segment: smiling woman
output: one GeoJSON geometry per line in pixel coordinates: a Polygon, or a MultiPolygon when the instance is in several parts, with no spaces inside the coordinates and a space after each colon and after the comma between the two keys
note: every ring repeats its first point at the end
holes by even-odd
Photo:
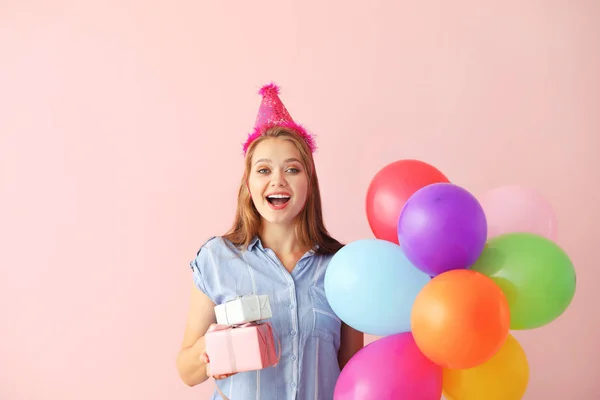
{"type": "Polygon", "coordinates": [[[347,326],[333,312],[325,296],[324,277],[331,258],[343,246],[328,233],[323,221],[320,191],[312,153],[315,147],[311,136],[292,120],[279,99],[276,86],[269,85],[260,90],[263,97],[255,129],[245,144],[245,168],[240,185],[235,221],[230,231],[222,237],[212,238],[202,246],[191,264],[194,283],[187,327],[178,360],[178,369],[183,381],[191,386],[201,383],[210,376],[210,354],[206,354],[204,336],[215,319],[213,307],[248,293],[267,295],[271,302],[272,316],[269,321],[281,345],[280,360],[276,367],[216,376],[218,387],[212,398],[237,400],[294,398],[300,400],[331,400],[341,368],[363,345],[363,334],[347,326]]]}
{"type": "MultiPolygon", "coordinates": [[[[302,156],[294,139],[293,133],[285,128],[274,128],[266,132],[259,143],[252,147],[250,159],[253,166],[248,173],[248,187],[254,205],[259,213],[263,218],[263,228],[267,223],[294,224],[294,218],[299,216],[306,202],[309,178],[306,173],[305,163],[300,161],[302,156]]],[[[307,245],[311,238],[303,238],[307,245]]]]}

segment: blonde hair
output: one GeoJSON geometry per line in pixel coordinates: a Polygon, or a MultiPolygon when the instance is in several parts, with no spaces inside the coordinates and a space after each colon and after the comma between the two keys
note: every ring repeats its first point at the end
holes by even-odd
{"type": "Polygon", "coordinates": [[[323,221],[320,191],[313,156],[307,144],[293,129],[277,126],[269,129],[252,143],[247,150],[245,161],[245,170],[240,184],[237,209],[235,218],[232,228],[223,237],[240,249],[246,249],[253,239],[258,235],[261,224],[261,217],[254,204],[249,191],[247,182],[251,169],[252,157],[257,145],[262,141],[273,138],[282,138],[293,143],[299,151],[302,163],[308,177],[309,187],[306,201],[304,207],[295,220],[295,229],[297,237],[303,247],[314,249],[317,254],[333,254],[343,247],[341,243],[331,237],[326,228],[323,221]]]}

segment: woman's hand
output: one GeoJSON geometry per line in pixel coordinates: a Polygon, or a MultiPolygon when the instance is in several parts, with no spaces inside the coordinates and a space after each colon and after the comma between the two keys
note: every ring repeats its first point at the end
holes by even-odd
{"type": "MultiPolygon", "coordinates": [[[[205,350],[201,355],[200,359],[205,365],[206,363],[206,373],[208,377],[211,377],[217,380],[225,379],[231,376],[236,374],[237,373],[226,374],[216,375],[212,376],[210,372],[210,359],[205,350]]],[[[209,328],[209,331],[211,327],[215,325],[216,324],[211,324],[209,328]]]]}

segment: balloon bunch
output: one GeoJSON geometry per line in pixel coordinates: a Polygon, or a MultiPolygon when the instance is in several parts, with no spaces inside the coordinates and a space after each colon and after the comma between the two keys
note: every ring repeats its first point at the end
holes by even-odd
{"type": "Polygon", "coordinates": [[[453,400],[514,400],[523,398],[529,379],[529,367],[525,353],[510,331],[533,329],[549,324],[566,310],[574,296],[576,280],[573,264],[565,252],[555,243],[556,221],[552,208],[545,199],[531,189],[519,187],[505,187],[494,189],[478,199],[467,190],[451,182],[435,167],[419,160],[399,160],[386,166],[375,175],[368,189],[366,203],[367,217],[375,238],[358,240],[348,244],[333,256],[325,276],[325,292],[332,309],[345,323],[364,333],[382,337],[363,348],[345,365],[336,384],[334,400],[379,399],[401,399],[439,400],[442,394],[453,400]]]}

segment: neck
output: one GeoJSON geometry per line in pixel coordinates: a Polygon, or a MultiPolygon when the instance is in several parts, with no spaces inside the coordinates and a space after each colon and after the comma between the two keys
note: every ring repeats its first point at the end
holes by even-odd
{"type": "Polygon", "coordinates": [[[308,250],[307,249],[303,249],[295,233],[295,230],[292,224],[287,225],[277,224],[273,224],[263,221],[259,233],[260,238],[262,243],[265,248],[269,248],[279,255],[287,254],[302,253],[308,250]]]}

